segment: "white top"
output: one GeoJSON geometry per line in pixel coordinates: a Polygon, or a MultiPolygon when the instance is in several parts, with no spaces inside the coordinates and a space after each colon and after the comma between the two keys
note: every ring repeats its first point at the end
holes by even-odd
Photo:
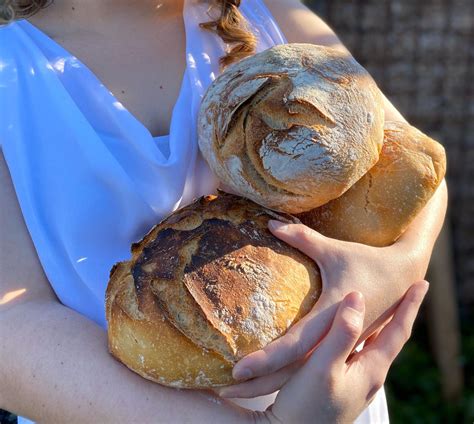
{"type": "MultiPolygon", "coordinates": [[[[199,27],[199,23],[209,20],[207,3],[199,0],[185,0],[183,15],[186,32],[186,67],[179,96],[174,108],[168,136],[154,137],[114,96],[83,63],[26,20],[21,20],[0,28],[0,141],[25,221],[46,275],[61,302],[105,327],[105,292],[111,267],[116,262],[130,259],[130,244],[139,240],[155,224],[174,210],[191,202],[193,198],[215,192],[218,181],[199,153],[196,132],[197,113],[202,96],[219,71],[218,59],[223,55],[225,46],[219,37],[199,27]]],[[[244,0],[240,9],[258,38],[257,52],[287,41],[262,0],[244,0]]],[[[377,411],[375,418],[363,421],[381,423],[387,416],[383,391],[380,402],[374,402],[370,409],[377,411]]],[[[268,398],[263,404],[251,406],[258,408],[268,406],[268,398]]]]}

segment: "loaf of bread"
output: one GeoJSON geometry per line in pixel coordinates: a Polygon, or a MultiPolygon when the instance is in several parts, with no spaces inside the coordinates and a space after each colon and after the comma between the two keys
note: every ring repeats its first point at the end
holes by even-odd
{"type": "Polygon", "coordinates": [[[282,335],[313,307],[321,292],[321,275],[314,261],[272,235],[266,227],[270,218],[293,222],[302,222],[330,237],[383,247],[394,242],[428,201],[445,175],[445,151],[439,144],[408,124],[389,122],[383,127],[384,116],[380,92],[366,71],[353,60],[332,49],[306,44],[279,45],[231,66],[211,85],[204,98],[199,115],[199,146],[208,163],[227,187],[245,197],[222,193],[218,197],[207,196],[174,213],[150,230],[141,241],[132,245],[132,259],[113,266],[106,295],[109,349],[114,356],[135,372],[152,381],[177,388],[206,388],[232,384],[232,366],[242,357],[261,348],[282,335]]]}
{"type": "Polygon", "coordinates": [[[222,182],[233,191],[269,208],[290,213],[301,213],[322,205],[342,194],[366,173],[377,161],[382,147],[384,114],[381,94],[373,79],[354,59],[334,49],[310,44],[286,44],[276,46],[229,66],[209,87],[203,99],[198,120],[199,146],[204,157],[222,182]]]}
{"type": "Polygon", "coordinates": [[[132,244],[132,260],[116,264],[111,271],[106,297],[109,349],[111,353],[128,367],[147,379],[169,386],[184,388],[205,388],[233,383],[231,372],[233,364],[245,355],[261,348],[280,336],[312,308],[321,291],[321,280],[318,267],[310,258],[274,237],[267,229],[268,219],[295,220],[290,216],[277,214],[241,197],[223,193],[218,196],[207,196],[176,212],[150,230],[140,242],[132,244]]]}
{"type": "Polygon", "coordinates": [[[446,168],[446,160],[444,148],[437,142],[407,123],[399,122],[385,122],[385,140],[379,161],[373,168],[340,197],[314,210],[298,215],[298,217],[303,223],[329,237],[347,241],[357,242],[374,246],[386,246],[391,244],[403,233],[410,223],[425,205],[434,193],[444,177],[446,168]]]}

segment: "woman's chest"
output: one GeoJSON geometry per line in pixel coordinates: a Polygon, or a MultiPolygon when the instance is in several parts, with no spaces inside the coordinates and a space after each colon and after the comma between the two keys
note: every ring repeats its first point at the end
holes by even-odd
{"type": "Polygon", "coordinates": [[[87,66],[124,106],[131,113],[155,136],[168,134],[172,111],[180,90],[183,75],[185,68],[185,32],[181,15],[158,22],[143,21],[142,25],[130,22],[128,26],[118,22],[108,25],[101,25],[100,30],[86,26],[73,30],[61,25],[29,20],[37,26],[87,66]]]}

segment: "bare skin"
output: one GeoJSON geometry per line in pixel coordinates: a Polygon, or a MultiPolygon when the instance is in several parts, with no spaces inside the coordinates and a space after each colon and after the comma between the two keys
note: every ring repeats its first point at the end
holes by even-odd
{"type": "Polygon", "coordinates": [[[147,0],[135,2],[121,0],[115,1],[66,0],[55,2],[53,6],[41,11],[28,20],[43,31],[83,62],[131,113],[155,136],[168,134],[172,110],[178,96],[185,67],[185,30],[182,16],[183,0],[170,1],[147,0]]]}
{"type": "MultiPolygon", "coordinates": [[[[254,414],[212,394],[172,390],[148,382],[140,378],[115,361],[106,351],[106,333],[88,320],[58,302],[43,272],[20,210],[4,158],[0,154],[0,227],[2,231],[0,254],[0,350],[0,406],[38,421],[57,422],[148,422],[152,421],[175,422],[250,422],[256,418],[254,414]],[[35,349],[25,349],[25,341],[35,349]]],[[[32,18],[32,22],[84,62],[114,94],[155,136],[168,133],[172,108],[177,98],[184,68],[184,32],[181,1],[159,1],[164,5],[157,9],[157,1],[130,2],[126,1],[58,0],[53,5],[32,18]]],[[[403,292],[423,274],[432,246],[425,234],[434,234],[435,239],[444,215],[446,200],[445,185],[432,200],[434,207],[424,212],[425,216],[411,226],[404,248],[418,262],[410,280],[408,270],[402,273],[404,278],[390,302],[401,297],[403,292]]],[[[295,0],[266,1],[289,41],[336,44],[338,40],[327,26],[295,0]]],[[[388,113],[398,113],[387,103],[388,113]]]]}

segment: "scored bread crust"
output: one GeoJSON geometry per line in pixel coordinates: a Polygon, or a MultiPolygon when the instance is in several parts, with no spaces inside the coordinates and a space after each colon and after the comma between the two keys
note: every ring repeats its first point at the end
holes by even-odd
{"type": "Polygon", "coordinates": [[[112,270],[106,296],[106,310],[108,323],[109,349],[113,355],[130,368],[144,377],[162,384],[185,388],[205,388],[233,383],[231,372],[233,364],[245,355],[263,347],[281,335],[312,308],[321,292],[321,279],[318,267],[310,258],[273,236],[267,229],[268,220],[274,218],[295,222],[294,217],[277,214],[241,197],[223,193],[217,196],[207,196],[176,212],[150,230],[140,242],[132,244],[132,260],[116,264],[112,270]]]}
{"type": "Polygon", "coordinates": [[[129,368],[143,377],[157,383],[177,388],[184,387],[197,388],[215,385],[227,385],[233,382],[231,375],[232,364],[219,355],[196,345],[186,337],[170,323],[157,305],[150,287],[143,287],[139,295],[137,295],[132,275],[130,275],[130,262],[122,262],[114,266],[107,290],[106,303],[106,309],[108,325],[108,340],[109,350],[112,354],[129,368]]]}
{"type": "Polygon", "coordinates": [[[276,46],[229,66],[209,87],[202,101],[198,119],[198,137],[200,149],[210,166],[222,181],[235,192],[269,208],[290,213],[299,213],[313,209],[341,195],[376,163],[382,146],[384,113],[381,93],[370,75],[352,58],[334,49],[310,44],[286,44],[276,46]]]}
{"type": "Polygon", "coordinates": [[[306,225],[332,238],[375,246],[387,246],[396,241],[432,196],[443,179],[446,171],[446,158],[443,146],[414,127],[404,122],[385,122],[385,139],[380,158],[375,166],[346,192],[338,198],[314,210],[298,215],[299,219],[306,225]]]}

